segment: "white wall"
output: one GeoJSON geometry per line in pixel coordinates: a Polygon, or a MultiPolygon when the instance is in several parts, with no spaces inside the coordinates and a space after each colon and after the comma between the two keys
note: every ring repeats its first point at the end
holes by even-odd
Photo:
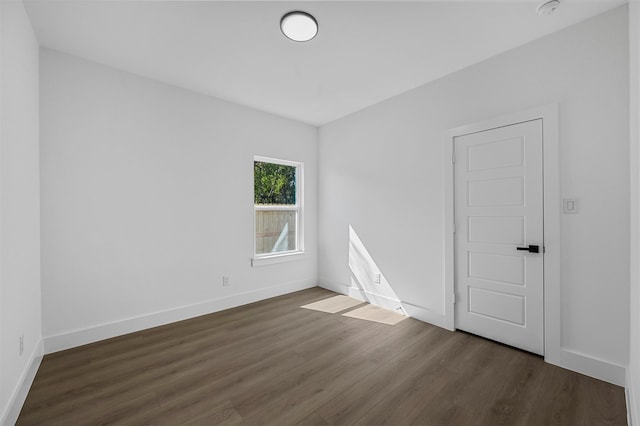
{"type": "Polygon", "coordinates": [[[0,6],[2,39],[1,43],[0,130],[0,351],[0,422],[12,423],[23,401],[24,391],[30,384],[30,371],[42,354],[41,335],[40,251],[39,200],[39,146],[38,44],[21,1],[2,1],[0,6]],[[19,354],[19,337],[24,335],[24,352],[19,354]]]}
{"type": "Polygon", "coordinates": [[[562,347],[596,362],[605,361],[623,373],[628,358],[629,230],[629,105],[628,26],[627,7],[623,7],[513,50],[324,126],[320,130],[319,155],[320,172],[319,277],[321,285],[346,292],[353,278],[348,266],[349,226],[353,228],[399,299],[432,314],[444,315],[443,192],[442,134],[448,129],[555,102],[559,102],[560,128],[561,196],[580,199],[580,214],[561,217],[562,265],[562,347]]]}
{"type": "Polygon", "coordinates": [[[41,52],[41,120],[43,331],[47,352],[316,285],[317,272],[317,129],[312,127],[160,83],[44,48],[41,52]],[[249,265],[253,252],[253,159],[254,154],[304,162],[306,201],[306,255],[303,260],[253,268],[249,265]],[[222,287],[222,275],[229,275],[231,286],[222,287]]]}
{"type": "Polygon", "coordinates": [[[627,374],[627,386],[628,408],[632,425],[640,424],[639,402],[640,394],[640,237],[640,126],[640,2],[630,2],[629,7],[630,97],[630,165],[631,170],[630,189],[631,210],[630,221],[631,226],[630,233],[631,239],[630,258],[630,341],[629,364],[627,374]]]}

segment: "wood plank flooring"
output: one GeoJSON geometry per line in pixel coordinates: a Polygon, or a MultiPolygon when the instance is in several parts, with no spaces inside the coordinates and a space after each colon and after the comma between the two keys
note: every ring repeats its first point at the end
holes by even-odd
{"type": "Polygon", "coordinates": [[[462,332],[453,333],[409,318],[392,326],[299,307],[336,295],[323,289],[316,288],[48,355],[44,358],[18,420],[18,425],[279,425],[597,425],[626,425],[625,389],[544,363],[543,358],[462,332]]]}

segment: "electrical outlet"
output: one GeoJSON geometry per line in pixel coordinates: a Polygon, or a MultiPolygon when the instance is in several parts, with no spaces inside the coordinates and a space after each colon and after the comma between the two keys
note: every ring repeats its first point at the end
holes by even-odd
{"type": "Polygon", "coordinates": [[[376,284],[380,284],[381,282],[381,275],[380,273],[376,273],[375,275],[374,273],[374,281],[376,284]]]}
{"type": "Polygon", "coordinates": [[[229,280],[229,276],[223,276],[222,285],[225,286],[229,286],[230,284],[229,280]]]}
{"type": "Polygon", "coordinates": [[[21,335],[19,338],[19,355],[22,355],[24,350],[24,335],[21,335]]]}
{"type": "Polygon", "coordinates": [[[578,212],[578,200],[574,198],[564,198],[563,201],[563,213],[566,214],[577,214],[578,212]]]}

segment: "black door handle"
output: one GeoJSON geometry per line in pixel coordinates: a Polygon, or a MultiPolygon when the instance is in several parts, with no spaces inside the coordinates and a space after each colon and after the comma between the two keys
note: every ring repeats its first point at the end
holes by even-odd
{"type": "Polygon", "coordinates": [[[537,245],[530,245],[527,247],[517,247],[516,249],[520,251],[528,251],[531,253],[539,253],[539,246],[537,245]]]}

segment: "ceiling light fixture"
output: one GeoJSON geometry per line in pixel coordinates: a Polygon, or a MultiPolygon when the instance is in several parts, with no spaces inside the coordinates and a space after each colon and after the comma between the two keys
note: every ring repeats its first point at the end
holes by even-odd
{"type": "Polygon", "coordinates": [[[312,39],[318,34],[318,24],[315,18],[311,15],[305,12],[299,11],[292,11],[283,16],[280,22],[281,32],[288,38],[297,42],[304,42],[312,39]]]}
{"type": "Polygon", "coordinates": [[[556,12],[560,5],[560,1],[556,0],[552,0],[544,3],[539,6],[537,10],[538,15],[550,15],[556,12]]]}

